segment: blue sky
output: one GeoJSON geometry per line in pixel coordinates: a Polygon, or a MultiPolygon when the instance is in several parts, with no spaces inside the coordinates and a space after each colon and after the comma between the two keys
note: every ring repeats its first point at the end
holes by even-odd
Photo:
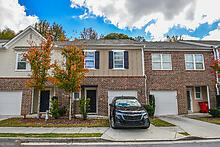
{"type": "Polygon", "coordinates": [[[99,0],[6,0],[8,1],[0,0],[0,13],[5,14],[1,16],[0,29],[3,29],[7,27],[13,29],[17,32],[18,30],[23,29],[29,25],[30,25],[41,20],[46,20],[51,23],[55,22],[62,25],[68,36],[68,37],[77,35],[72,31],[74,30],[78,32],[82,31],[84,27],[87,28],[91,27],[96,30],[100,34],[106,34],[114,32],[119,33],[123,33],[133,37],[140,36],[144,36],[147,40],[152,41],[164,40],[168,34],[169,36],[178,35],[183,35],[185,39],[210,39],[219,40],[220,36],[220,17],[217,10],[220,3],[216,0],[205,1],[193,0],[174,0],[176,1],[168,0],[140,0],[136,1],[128,0],[123,0],[119,1],[115,0],[107,0],[103,1],[99,0]]]}

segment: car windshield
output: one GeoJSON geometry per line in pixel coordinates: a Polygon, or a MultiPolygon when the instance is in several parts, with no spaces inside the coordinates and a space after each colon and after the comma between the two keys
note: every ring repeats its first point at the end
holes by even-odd
{"type": "Polygon", "coordinates": [[[115,103],[116,106],[119,107],[141,107],[141,104],[135,99],[117,99],[115,103]]]}

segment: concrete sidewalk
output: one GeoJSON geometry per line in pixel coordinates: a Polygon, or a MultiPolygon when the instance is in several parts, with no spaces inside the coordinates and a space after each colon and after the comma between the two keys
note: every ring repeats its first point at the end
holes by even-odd
{"type": "Polygon", "coordinates": [[[185,117],[186,116],[160,116],[162,117],[158,117],[163,120],[171,123],[177,126],[186,132],[187,132],[192,136],[204,138],[220,138],[220,126],[218,125],[206,122],[193,119],[185,117]]]}
{"type": "Polygon", "coordinates": [[[102,133],[106,132],[107,129],[108,131],[108,127],[0,127],[0,133],[26,133],[24,134],[35,133],[39,134],[46,133],[102,133]]]}

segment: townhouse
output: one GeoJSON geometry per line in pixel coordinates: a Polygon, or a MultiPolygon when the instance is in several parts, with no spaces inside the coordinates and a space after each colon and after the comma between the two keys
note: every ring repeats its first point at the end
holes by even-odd
{"type": "MultiPolygon", "coordinates": [[[[200,110],[198,103],[202,101],[207,101],[210,107],[215,107],[215,102],[216,91],[215,84],[210,80],[215,77],[210,73],[210,69],[209,65],[211,60],[210,55],[213,51],[211,47],[206,47],[193,44],[189,44],[182,42],[144,42],[140,43],[132,40],[90,40],[88,41],[79,41],[85,48],[84,52],[87,56],[85,60],[85,68],[88,68],[89,70],[81,86],[81,91],[72,95],[73,100],[79,105],[80,97],[91,98],[89,114],[108,115],[108,105],[115,96],[134,96],[138,98],[141,103],[148,103],[149,95],[154,95],[156,99],[156,115],[181,114],[196,112],[200,110]]],[[[38,47],[40,42],[46,39],[30,26],[11,40],[0,40],[0,47],[0,115],[10,115],[33,114],[39,112],[44,113],[50,108],[50,101],[53,96],[57,96],[62,105],[68,105],[68,98],[62,90],[48,83],[45,91],[37,91],[36,89],[25,86],[25,81],[29,80],[30,68],[21,54],[31,46],[27,42],[34,41],[38,47]]],[[[66,41],[64,42],[55,42],[55,47],[52,56],[52,60],[57,59],[62,61],[61,48],[74,42],[66,41]]],[[[77,108],[76,112],[80,112],[77,108]]]]}

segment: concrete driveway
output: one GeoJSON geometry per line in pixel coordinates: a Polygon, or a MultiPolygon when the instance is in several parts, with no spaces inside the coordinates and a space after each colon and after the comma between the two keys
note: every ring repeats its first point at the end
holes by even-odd
{"type": "Polygon", "coordinates": [[[192,136],[204,138],[220,138],[220,125],[218,125],[201,121],[188,118],[184,116],[160,116],[162,117],[158,117],[161,119],[176,125],[177,126],[186,132],[187,132],[192,136]]]}
{"type": "Polygon", "coordinates": [[[178,134],[176,130],[173,131],[169,129],[156,127],[152,125],[151,125],[149,129],[114,129],[110,128],[103,134],[102,139],[105,139],[115,141],[137,141],[162,140],[175,140],[183,138],[185,136],[178,134]]]}

